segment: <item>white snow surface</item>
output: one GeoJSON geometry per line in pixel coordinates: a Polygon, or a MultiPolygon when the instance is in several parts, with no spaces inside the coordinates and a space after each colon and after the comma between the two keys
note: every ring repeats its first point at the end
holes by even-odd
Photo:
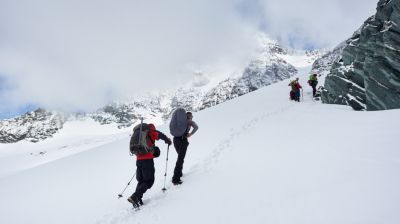
{"type": "MultiPolygon", "coordinates": [[[[166,192],[162,192],[166,162],[167,148],[162,141],[158,143],[162,151],[160,158],[155,159],[156,179],[154,186],[144,195],[145,206],[136,212],[125,199],[132,194],[136,185],[134,180],[129,186],[122,199],[117,198],[135,172],[135,158],[128,155],[129,130],[121,130],[117,134],[114,127],[102,126],[92,123],[84,127],[77,123],[65,128],[59,136],[36,144],[28,143],[5,144],[0,146],[0,223],[10,224],[15,223],[47,224],[62,223],[142,223],[168,224],[187,223],[232,223],[317,224],[376,223],[395,224],[400,223],[400,179],[397,174],[400,169],[400,152],[397,142],[400,110],[369,112],[357,112],[346,106],[322,104],[311,99],[311,88],[306,83],[309,74],[298,74],[305,90],[303,100],[299,103],[289,101],[289,80],[277,83],[194,114],[194,119],[199,126],[198,132],[191,138],[184,166],[183,186],[173,186],[170,181],[177,155],[172,146],[169,151],[166,192]]],[[[169,134],[166,124],[158,127],[162,132],[169,134]]]]}
{"type": "Polygon", "coordinates": [[[129,134],[130,129],[117,129],[117,124],[101,125],[91,119],[78,120],[80,119],[67,122],[61,132],[53,137],[37,143],[34,143],[22,141],[17,143],[9,144],[0,144],[0,178],[11,174],[59,159],[91,149],[122,138],[126,138],[129,134]]]}

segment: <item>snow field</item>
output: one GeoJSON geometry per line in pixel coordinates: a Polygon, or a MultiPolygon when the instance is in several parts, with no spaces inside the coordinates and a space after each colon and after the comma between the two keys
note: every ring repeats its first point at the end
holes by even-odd
{"type": "MultiPolygon", "coordinates": [[[[394,224],[399,222],[400,181],[397,177],[400,166],[400,153],[397,144],[400,110],[373,112],[355,112],[349,107],[334,105],[324,105],[311,99],[311,89],[306,82],[309,75],[300,73],[300,80],[304,89],[304,101],[297,103],[288,100],[289,94],[288,80],[267,87],[200,112],[194,114],[194,119],[199,125],[199,130],[191,139],[184,167],[184,185],[174,187],[170,182],[176,158],[175,150],[170,147],[166,193],[162,192],[164,177],[166,146],[163,142],[158,142],[162,152],[160,158],[155,160],[156,172],[156,183],[144,196],[145,206],[136,213],[125,199],[134,191],[135,180],[125,193],[123,199],[116,198],[132,176],[135,169],[135,159],[128,155],[129,136],[125,136],[67,157],[6,176],[0,179],[0,193],[1,223],[161,223],[165,224],[188,223],[316,223],[377,223],[394,224]]],[[[158,128],[168,135],[167,125],[158,128]]]]}

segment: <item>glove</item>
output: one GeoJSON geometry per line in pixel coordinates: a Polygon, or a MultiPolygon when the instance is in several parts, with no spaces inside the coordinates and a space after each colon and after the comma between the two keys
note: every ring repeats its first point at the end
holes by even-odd
{"type": "Polygon", "coordinates": [[[157,158],[158,157],[160,156],[160,152],[161,153],[159,148],[155,146],[154,149],[153,156],[157,158]]]}
{"type": "Polygon", "coordinates": [[[169,139],[165,142],[169,145],[173,144],[172,143],[171,139],[167,138],[169,139]]]}

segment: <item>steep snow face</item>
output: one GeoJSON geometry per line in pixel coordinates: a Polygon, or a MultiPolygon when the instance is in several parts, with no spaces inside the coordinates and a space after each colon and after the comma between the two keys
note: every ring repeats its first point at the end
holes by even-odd
{"type": "MultiPolygon", "coordinates": [[[[257,56],[241,71],[230,74],[213,74],[219,78],[224,77],[221,81],[216,82],[216,78],[198,71],[191,82],[183,87],[171,90],[161,94],[146,95],[125,101],[115,102],[104,107],[95,112],[84,115],[76,115],[72,116],[73,120],[77,116],[83,116],[88,117],[102,124],[117,124],[117,128],[124,128],[129,127],[138,122],[140,117],[153,120],[155,124],[160,124],[169,118],[174,108],[182,107],[190,111],[198,111],[224,102],[293,76],[297,74],[298,70],[311,65],[312,63],[323,51],[302,51],[284,48],[274,41],[263,35],[259,35],[259,48],[256,53],[257,56]]],[[[17,136],[13,128],[4,128],[0,134],[0,143],[10,143],[22,140],[29,140],[35,142],[42,140],[53,135],[61,128],[65,120],[60,120],[60,124],[57,128],[37,122],[27,127],[24,121],[25,116],[14,120],[10,120],[5,124],[10,127],[16,126],[18,120],[22,121],[18,125],[20,129],[17,136]],[[44,135],[32,135],[27,132],[34,126],[38,128],[32,130],[39,130],[50,134],[44,135]]],[[[51,123],[51,121],[42,121],[45,123],[51,123]]]]}
{"type": "Polygon", "coordinates": [[[204,98],[203,103],[200,109],[204,109],[211,106],[217,105],[228,100],[238,97],[266,86],[291,77],[298,74],[309,73],[309,66],[319,57],[326,52],[326,50],[314,51],[303,51],[284,48],[275,41],[273,41],[264,36],[259,38],[262,46],[259,50],[259,57],[251,61],[248,67],[246,67],[241,77],[231,77],[221,82],[214,88],[207,92],[204,98]]]}
{"type": "MultiPolygon", "coordinates": [[[[398,177],[400,154],[397,144],[400,110],[373,112],[357,112],[348,107],[323,104],[312,100],[311,89],[304,87],[304,97],[299,104],[288,100],[288,79],[194,114],[194,119],[200,126],[199,131],[191,138],[184,166],[183,186],[173,186],[170,180],[176,158],[176,151],[170,147],[166,181],[167,192],[162,192],[166,163],[167,147],[161,142],[156,142],[162,151],[160,158],[155,159],[156,179],[154,185],[144,196],[145,207],[135,212],[126,200],[134,190],[136,183],[135,178],[127,189],[122,199],[116,199],[135,172],[135,158],[128,156],[129,136],[123,133],[107,142],[97,142],[93,140],[104,140],[107,136],[106,130],[81,141],[87,149],[83,152],[34,167],[0,176],[0,223],[48,223],[105,224],[109,223],[176,224],[178,214],[180,223],[228,223],[232,224],[255,223],[307,224],[368,223],[398,224],[399,219],[400,181],[398,177]]],[[[14,162],[22,156],[49,161],[56,153],[64,150],[57,150],[62,138],[58,135],[53,138],[36,144],[25,144],[26,152],[18,155],[12,149],[0,162],[0,172],[5,167],[11,168],[19,165],[14,162]],[[29,148],[40,145],[55,149],[37,157],[28,154],[29,148]],[[2,161],[9,161],[6,166],[2,161]]],[[[92,127],[75,134],[92,133],[107,126],[92,122],[92,127]]],[[[80,147],[77,141],[64,151],[73,151],[80,147]]],[[[67,127],[69,121],[64,128],[69,131],[78,130],[83,127],[67,127]]],[[[163,133],[168,133],[168,126],[157,126],[163,133]]],[[[308,77],[301,73],[300,82],[305,83],[308,77]]],[[[116,127],[109,127],[109,138],[116,127]]],[[[30,160],[26,159],[22,164],[29,164],[30,160]]]]}

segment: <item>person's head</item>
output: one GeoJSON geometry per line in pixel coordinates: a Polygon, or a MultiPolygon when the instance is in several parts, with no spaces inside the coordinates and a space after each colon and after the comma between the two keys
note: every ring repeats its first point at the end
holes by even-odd
{"type": "Polygon", "coordinates": [[[299,78],[297,76],[296,81],[299,81],[299,78]]]}
{"type": "Polygon", "coordinates": [[[148,124],[149,129],[153,131],[157,130],[156,129],[154,124],[150,123],[151,124],[148,124]]]}
{"type": "Polygon", "coordinates": [[[193,116],[192,112],[188,112],[186,113],[187,117],[188,120],[192,120],[193,116]]]}
{"type": "Polygon", "coordinates": [[[318,75],[315,73],[312,75],[316,77],[318,75]]]}

